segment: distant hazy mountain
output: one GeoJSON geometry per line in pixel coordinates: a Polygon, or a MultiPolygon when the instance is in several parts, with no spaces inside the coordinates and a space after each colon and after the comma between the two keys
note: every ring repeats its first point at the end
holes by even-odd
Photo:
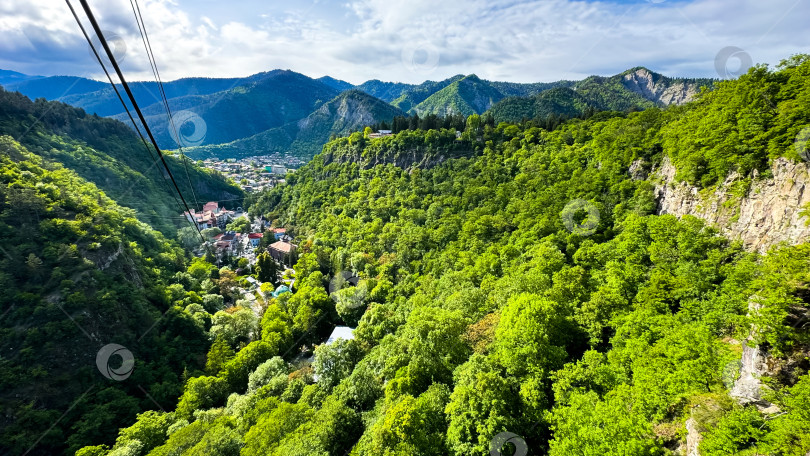
{"type": "MultiPolygon", "coordinates": [[[[81,77],[69,76],[50,76],[52,77],[32,78],[23,78],[16,82],[7,83],[2,85],[9,91],[18,91],[32,99],[43,98],[50,100],[63,101],[64,97],[72,95],[83,96],[109,87],[110,84],[81,77]]],[[[70,103],[77,107],[85,107],[74,103],[70,103]]],[[[121,112],[120,103],[116,112],[121,112]]]]}
{"type": "Polygon", "coordinates": [[[189,148],[185,150],[188,155],[196,159],[211,157],[224,158],[257,155],[270,152],[287,152],[294,156],[310,157],[321,151],[322,146],[328,141],[331,135],[344,135],[354,130],[359,130],[368,125],[383,121],[390,121],[396,116],[405,115],[402,111],[379,99],[358,90],[350,90],[343,92],[316,110],[307,117],[280,127],[271,129],[250,137],[224,144],[189,148]]]}
{"type": "MultiPolygon", "coordinates": [[[[253,135],[304,118],[323,104],[336,96],[338,91],[318,81],[291,71],[276,71],[260,80],[223,91],[204,95],[190,95],[170,99],[170,106],[174,114],[184,110],[194,113],[204,121],[205,133],[204,138],[200,135],[200,141],[192,141],[182,145],[202,145],[226,143],[253,135]]],[[[179,146],[170,133],[169,124],[162,103],[155,103],[142,109],[149,124],[162,147],[174,149],[179,146]]],[[[125,114],[120,114],[113,117],[123,120],[127,119],[125,114]]]]}
{"type": "Polygon", "coordinates": [[[5,70],[0,69],[0,85],[6,86],[12,84],[31,79],[42,78],[41,76],[33,76],[13,71],[5,70]]]}
{"type": "MultiPolygon", "coordinates": [[[[6,85],[6,89],[18,91],[33,99],[40,97],[64,102],[102,116],[113,116],[124,112],[119,100],[108,83],[77,77],[56,76],[23,81],[6,85]]],[[[268,72],[260,73],[244,78],[185,78],[162,84],[168,99],[191,95],[205,95],[228,90],[238,86],[258,81],[278,74],[281,69],[268,72]]],[[[129,82],[136,99],[141,106],[148,106],[161,100],[157,83],[152,81],[129,82]]]]}
{"type": "Polygon", "coordinates": [[[410,84],[394,82],[384,82],[376,79],[367,81],[355,87],[368,94],[381,99],[387,102],[391,102],[399,98],[405,92],[417,86],[410,84]]]}
{"type": "Polygon", "coordinates": [[[324,76],[317,79],[319,81],[339,91],[343,91],[353,89],[354,85],[348,82],[341,80],[336,79],[329,76],[324,76]]]}

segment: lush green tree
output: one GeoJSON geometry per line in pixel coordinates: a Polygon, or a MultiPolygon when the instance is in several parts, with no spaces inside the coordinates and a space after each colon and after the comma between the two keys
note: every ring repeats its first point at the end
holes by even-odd
{"type": "Polygon", "coordinates": [[[259,254],[256,258],[256,263],[255,267],[258,280],[264,283],[270,283],[274,288],[278,281],[278,268],[274,259],[266,252],[259,254]]]}
{"type": "Polygon", "coordinates": [[[186,384],[183,393],[177,406],[176,412],[178,416],[187,420],[192,418],[194,411],[213,407],[222,404],[226,398],[228,385],[224,379],[216,377],[206,376],[189,379],[186,384]]]}
{"type": "Polygon", "coordinates": [[[348,376],[352,371],[360,356],[359,348],[354,340],[338,339],[330,344],[323,344],[318,346],[315,350],[313,365],[313,370],[317,376],[319,385],[327,391],[329,391],[340,382],[340,380],[348,376]]]}
{"type": "Polygon", "coordinates": [[[226,231],[234,231],[238,233],[248,233],[250,230],[250,221],[248,218],[243,216],[235,219],[228,223],[226,227],[226,231]]]}
{"type": "Polygon", "coordinates": [[[490,443],[493,437],[500,432],[517,429],[519,421],[519,403],[516,393],[517,385],[514,379],[503,375],[503,371],[496,366],[485,356],[478,354],[473,354],[466,363],[460,366],[454,374],[454,387],[445,411],[448,421],[447,440],[450,451],[453,455],[486,454],[490,449],[490,443]]]}
{"type": "Polygon", "coordinates": [[[243,307],[236,307],[216,312],[212,318],[212,325],[210,329],[210,333],[213,338],[222,338],[232,347],[236,348],[241,344],[245,344],[259,337],[259,322],[258,318],[252,309],[243,307]]]}
{"type": "Polygon", "coordinates": [[[226,339],[221,335],[217,336],[208,353],[206,364],[206,372],[212,375],[217,374],[228,361],[233,358],[235,353],[226,339]]]}

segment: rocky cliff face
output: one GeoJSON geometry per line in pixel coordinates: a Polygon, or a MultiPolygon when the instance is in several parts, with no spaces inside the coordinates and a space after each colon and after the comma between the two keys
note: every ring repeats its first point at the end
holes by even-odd
{"type": "Polygon", "coordinates": [[[629,90],[639,94],[648,99],[663,105],[678,104],[682,104],[692,100],[692,98],[699,92],[699,87],[695,84],[691,84],[680,81],[671,81],[665,78],[661,78],[657,81],[653,74],[647,69],[641,68],[626,74],[622,77],[622,84],[629,90]]]}
{"type": "Polygon", "coordinates": [[[810,228],[807,224],[809,218],[801,214],[803,208],[810,203],[810,166],[806,163],[796,163],[783,158],[776,159],[771,165],[772,177],[761,179],[755,170],[751,177],[752,183],[742,197],[734,196],[730,189],[742,177],[733,173],[712,192],[702,191],[685,183],[675,181],[676,169],[666,156],[660,167],[652,173],[651,178],[656,184],[655,190],[659,214],[693,215],[719,227],[722,233],[731,238],[742,240],[746,249],[763,253],[772,246],[784,241],[793,245],[810,241],[810,228]]]}

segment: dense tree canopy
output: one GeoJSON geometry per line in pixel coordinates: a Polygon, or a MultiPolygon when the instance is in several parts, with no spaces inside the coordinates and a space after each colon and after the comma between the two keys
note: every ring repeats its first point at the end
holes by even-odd
{"type": "MultiPolygon", "coordinates": [[[[766,256],[750,253],[697,218],[655,214],[654,182],[629,176],[632,162],[651,167],[672,159],[686,180],[709,187],[730,172],[767,171],[767,157],[797,158],[788,138],[803,120],[810,59],[798,56],[774,71],[758,68],[685,106],[623,114],[601,113],[567,122],[552,130],[530,123],[493,125],[471,115],[458,138],[453,130],[404,130],[383,139],[364,138],[359,132],[326,144],[322,154],[287,178],[287,184],[253,197],[249,211],[290,227],[299,249],[291,292],[268,298],[256,310],[239,299],[236,272],[222,268],[215,279],[199,260],[188,268],[189,286],[167,287],[163,294],[188,305],[199,300],[211,323],[193,306],[188,318],[209,337],[208,369],[188,373],[176,410],[142,415],[109,448],[87,447],[84,454],[399,455],[487,455],[497,435],[516,434],[533,455],[665,454],[685,441],[686,421],[692,419],[702,434],[701,454],[807,454],[808,366],[802,354],[810,339],[800,317],[808,312],[810,247],[777,245],[766,256]],[[767,380],[766,397],[782,411],[770,415],[728,398],[728,366],[736,366],[744,340],[768,348],[775,364],[789,366],[767,380]],[[326,335],[336,323],[357,324],[353,340],[325,344],[326,335]],[[765,81],[776,113],[744,107],[762,94],[756,81],[765,81]],[[220,293],[229,307],[208,310],[200,295],[220,293]],[[732,150],[726,139],[733,132],[746,143],[732,150]],[[702,134],[702,121],[726,133],[702,134]],[[700,156],[706,166],[692,166],[700,156]]],[[[43,210],[31,205],[19,216],[31,221],[43,210]]]]}

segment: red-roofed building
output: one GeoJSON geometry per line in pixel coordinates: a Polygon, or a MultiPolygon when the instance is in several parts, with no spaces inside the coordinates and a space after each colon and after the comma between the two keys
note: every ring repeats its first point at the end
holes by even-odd
{"type": "Polygon", "coordinates": [[[269,246],[268,250],[272,258],[281,263],[286,263],[284,262],[290,261],[291,256],[296,252],[297,246],[285,241],[277,241],[269,246]]]}
{"type": "Polygon", "coordinates": [[[198,212],[193,209],[189,212],[184,212],[184,216],[190,221],[196,223],[199,229],[203,229],[217,227],[224,229],[229,221],[233,218],[233,212],[219,207],[218,202],[208,202],[203,207],[202,211],[198,212]]]}
{"type": "Polygon", "coordinates": [[[257,247],[258,247],[263,237],[263,233],[249,233],[248,236],[249,241],[252,247],[256,248],[257,247]]]}
{"type": "Polygon", "coordinates": [[[216,214],[220,212],[219,206],[217,202],[207,202],[203,207],[203,212],[210,211],[216,214]]]}

